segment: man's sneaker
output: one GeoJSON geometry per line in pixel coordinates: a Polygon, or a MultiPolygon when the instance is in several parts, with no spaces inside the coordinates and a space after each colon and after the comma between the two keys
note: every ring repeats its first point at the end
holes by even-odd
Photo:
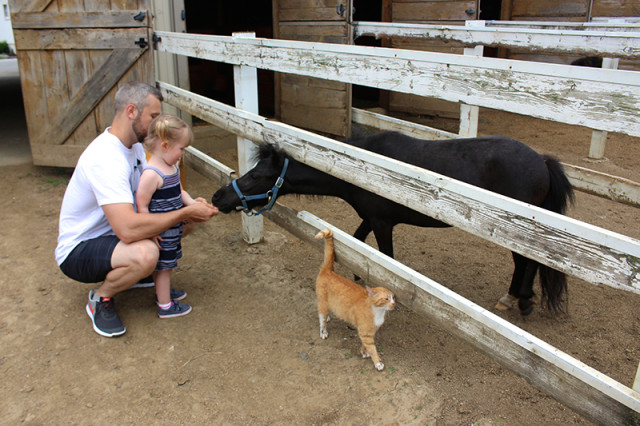
{"type": "Polygon", "coordinates": [[[192,308],[191,306],[185,303],[182,303],[174,300],[169,308],[165,310],[158,307],[158,316],[161,318],[169,318],[181,316],[185,315],[191,312],[192,308]]]}
{"type": "Polygon", "coordinates": [[[94,330],[99,334],[106,337],[112,337],[119,336],[125,333],[126,329],[119,318],[115,310],[113,299],[100,297],[95,300],[95,290],[91,290],[89,294],[89,299],[86,308],[87,313],[92,320],[94,330]]]}
{"type": "Polygon", "coordinates": [[[155,283],[152,276],[148,276],[148,277],[142,279],[137,283],[130,287],[129,288],[129,289],[140,288],[145,288],[154,287],[155,283]]]}

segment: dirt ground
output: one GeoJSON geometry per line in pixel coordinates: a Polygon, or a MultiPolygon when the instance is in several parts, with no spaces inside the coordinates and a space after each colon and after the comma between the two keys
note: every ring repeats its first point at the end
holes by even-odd
{"type": "MultiPolygon", "coordinates": [[[[401,305],[389,315],[376,339],[387,368],[380,373],[358,355],[359,342],[355,331],[338,320],[331,322],[326,342],[319,337],[313,285],[323,254],[265,220],[265,242],[250,247],[241,240],[239,214],[217,216],[183,240],[185,255],[174,277],[174,287],[186,290],[194,312],[184,317],[160,321],[155,313],[153,289],[133,289],[116,297],[116,306],[128,332],[120,338],[102,338],[94,332],[84,307],[91,285],[75,283],[61,273],[54,262],[59,207],[71,170],[21,165],[0,168],[1,289],[0,298],[0,403],[0,424],[285,424],[556,425],[590,423],[463,342],[401,305]]],[[[554,316],[538,308],[525,320],[516,312],[496,312],[492,306],[507,290],[512,268],[509,251],[455,229],[432,230],[399,226],[394,233],[397,259],[620,382],[631,387],[640,357],[640,296],[569,278],[569,315],[554,316]]],[[[480,134],[502,134],[523,140],[540,152],[553,153],[564,162],[581,165],[640,181],[640,140],[610,134],[604,162],[585,161],[591,131],[482,110],[480,134]]],[[[640,239],[637,209],[579,193],[569,216],[640,239]]],[[[308,210],[351,233],[359,222],[350,207],[338,200],[283,197],[282,202],[300,210],[308,210]]],[[[191,195],[209,198],[216,187],[191,170],[187,182],[191,195]]],[[[230,150],[217,155],[231,166],[234,160],[230,150]]],[[[453,124],[438,120],[442,128],[453,124]]]]}

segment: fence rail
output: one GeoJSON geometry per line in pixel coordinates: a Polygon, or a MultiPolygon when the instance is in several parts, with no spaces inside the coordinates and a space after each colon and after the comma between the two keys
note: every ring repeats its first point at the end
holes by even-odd
{"type": "Polygon", "coordinates": [[[505,26],[499,22],[483,21],[467,21],[469,26],[367,22],[354,22],[354,37],[373,36],[377,38],[392,37],[419,39],[436,39],[444,41],[455,41],[467,46],[503,47],[513,49],[525,49],[529,51],[542,51],[568,55],[605,56],[629,59],[640,58],[640,25],[615,26],[611,24],[594,25],[587,27],[580,25],[564,27],[557,24],[552,28],[532,28],[536,24],[513,26],[505,26]]]}
{"type": "Polygon", "coordinates": [[[254,38],[256,39],[160,32],[155,33],[161,39],[157,44],[158,50],[171,53],[217,61],[362,85],[512,112],[569,124],[579,125],[599,130],[640,136],[640,80],[636,72],[538,63],[500,59],[362,46],[340,45],[254,38]]]}

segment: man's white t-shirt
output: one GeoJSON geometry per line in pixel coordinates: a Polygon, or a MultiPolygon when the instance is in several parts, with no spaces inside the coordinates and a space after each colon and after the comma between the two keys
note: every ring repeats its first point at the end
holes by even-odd
{"type": "Polygon", "coordinates": [[[135,205],[135,194],[143,168],[147,165],[144,149],[140,143],[135,143],[131,149],[125,147],[117,137],[110,133],[108,128],[89,145],[80,157],[65,192],[60,213],[58,244],[54,254],[58,265],[62,264],[69,254],[80,242],[106,235],[115,235],[102,209],[103,204],[129,203],[135,205]]]}

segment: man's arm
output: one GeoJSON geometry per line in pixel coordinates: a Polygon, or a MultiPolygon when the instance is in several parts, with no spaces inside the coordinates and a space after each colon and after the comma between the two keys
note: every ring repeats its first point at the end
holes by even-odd
{"type": "Polygon", "coordinates": [[[205,222],[218,213],[218,209],[211,205],[202,203],[196,203],[178,210],[164,213],[153,214],[149,213],[137,213],[134,209],[132,204],[128,203],[116,203],[102,206],[106,216],[114,232],[119,239],[125,243],[129,243],[153,237],[159,234],[177,223],[186,220],[191,220],[195,222],[205,222]]]}

